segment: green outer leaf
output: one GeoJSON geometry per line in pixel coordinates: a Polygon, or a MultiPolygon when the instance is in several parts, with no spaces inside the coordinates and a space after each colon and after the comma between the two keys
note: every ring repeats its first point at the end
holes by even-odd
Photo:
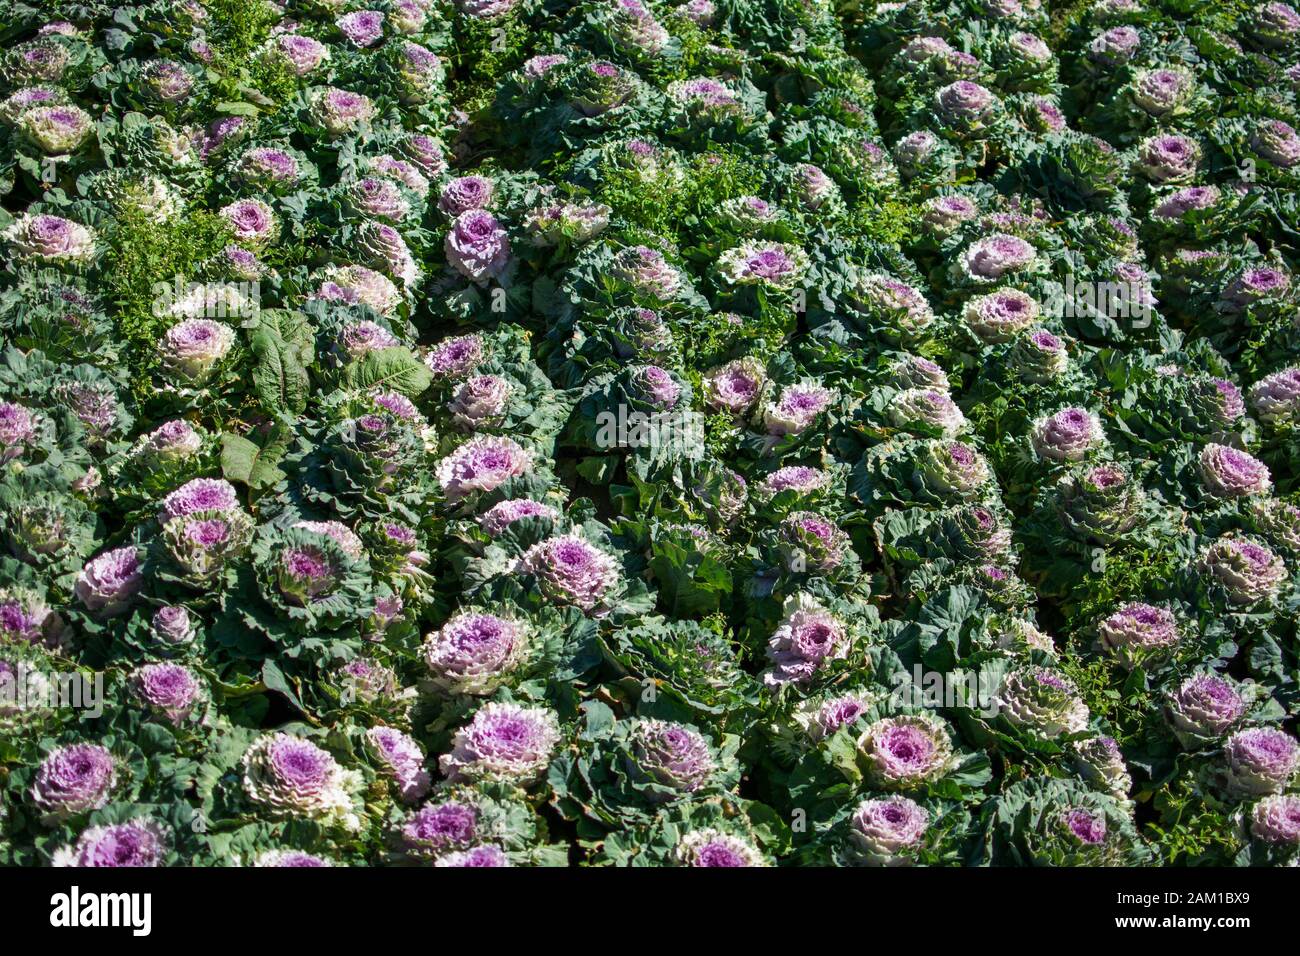
{"type": "Polygon", "coordinates": [[[231,433],[222,433],[221,438],[221,465],[223,476],[230,481],[247,485],[252,490],[261,491],[272,487],[286,476],[278,466],[289,445],[291,434],[287,429],[277,429],[268,436],[266,443],[260,446],[247,438],[231,433]]]}
{"type": "Polygon", "coordinates": [[[431,373],[408,348],[395,346],[371,354],[347,367],[343,374],[344,383],[353,388],[364,390],[380,387],[394,390],[408,397],[414,398],[426,390],[432,382],[431,373]]]}
{"type": "Polygon", "coordinates": [[[252,376],[255,392],[259,401],[268,412],[282,416],[296,416],[306,408],[310,387],[308,368],[313,359],[314,350],[310,325],[301,314],[272,310],[261,313],[258,326],[251,336],[250,345],[256,361],[252,376]]]}

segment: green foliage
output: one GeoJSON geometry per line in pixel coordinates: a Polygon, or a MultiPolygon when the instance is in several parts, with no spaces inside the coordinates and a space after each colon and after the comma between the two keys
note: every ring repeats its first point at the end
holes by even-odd
{"type": "Polygon", "coordinates": [[[1068,652],[1061,657],[1060,667],[1075,683],[1082,699],[1095,717],[1113,727],[1117,738],[1126,740],[1135,737],[1159,710],[1161,706],[1158,693],[1148,686],[1141,670],[1126,672],[1113,658],[1083,657],[1073,652],[1068,652]]]}
{"type": "Polygon", "coordinates": [[[1228,865],[1244,845],[1238,830],[1226,817],[1222,809],[1207,802],[1192,780],[1182,779],[1162,788],[1155,800],[1155,808],[1161,813],[1161,821],[1148,824],[1146,833],[1161,852],[1162,858],[1172,865],[1228,865]]]}
{"type": "Polygon", "coordinates": [[[408,348],[397,346],[375,352],[348,366],[344,375],[345,384],[358,390],[389,389],[397,391],[409,397],[417,396],[428,388],[432,381],[432,374],[408,348]]]}
{"type": "Polygon", "coordinates": [[[674,64],[677,68],[666,78],[673,79],[698,75],[707,68],[707,54],[709,46],[717,40],[714,35],[687,18],[680,16],[666,18],[665,24],[670,34],[679,41],[681,49],[681,58],[674,64]]]}
{"type": "Polygon", "coordinates": [[[674,237],[676,241],[696,233],[700,222],[726,200],[762,192],[765,176],[761,163],[751,155],[732,147],[723,147],[694,156],[681,182],[667,193],[656,185],[648,185],[633,172],[607,164],[601,169],[599,198],[631,225],[658,235],[674,237]]]}
{"type": "Polygon", "coordinates": [[[214,78],[212,93],[219,100],[266,99],[260,105],[283,104],[294,96],[298,85],[297,79],[283,63],[271,62],[255,55],[267,40],[279,17],[270,5],[260,0],[203,0],[211,18],[206,26],[209,43],[214,52],[214,64],[220,69],[214,78]]]}
{"type": "Polygon", "coordinates": [[[132,374],[131,386],[138,399],[144,400],[153,392],[152,377],[158,367],[157,342],[174,322],[172,317],[155,315],[161,286],[174,287],[198,280],[206,263],[229,243],[230,235],[225,222],[214,212],[204,209],[193,209],[167,223],[160,223],[145,213],[130,211],[124,213],[111,237],[111,248],[105,257],[110,266],[104,273],[107,297],[116,305],[118,329],[125,340],[132,374]]]}
{"type": "Polygon", "coordinates": [[[1071,614],[1085,620],[1092,620],[1113,609],[1116,604],[1126,600],[1135,600],[1138,596],[1158,594],[1166,588],[1179,569],[1180,559],[1168,549],[1137,549],[1107,556],[1100,566],[1100,580],[1089,579],[1087,596],[1071,601],[1071,614]]]}
{"type": "Polygon", "coordinates": [[[278,468],[278,463],[287,450],[292,439],[292,432],[282,427],[274,427],[263,439],[261,444],[236,434],[224,433],[221,437],[221,462],[222,474],[227,480],[246,485],[254,492],[264,491],[278,483],[286,475],[278,468]]]}
{"type": "Polygon", "coordinates": [[[211,18],[205,27],[211,46],[232,63],[237,63],[247,58],[266,41],[272,28],[280,20],[280,14],[263,0],[201,0],[211,18]]]}
{"type": "Polygon", "coordinates": [[[291,419],[305,410],[310,390],[308,368],[313,361],[314,341],[311,326],[301,313],[269,310],[260,314],[258,327],[250,337],[250,346],[257,363],[252,374],[255,392],[265,411],[271,414],[291,419]]]}
{"type": "Polygon", "coordinates": [[[500,77],[517,67],[525,58],[531,37],[527,25],[518,17],[508,15],[504,18],[488,22],[468,16],[457,16],[454,28],[459,43],[448,59],[450,89],[457,103],[470,103],[492,94],[500,77]]]}
{"type": "Polygon", "coordinates": [[[860,235],[875,242],[888,243],[904,246],[918,238],[920,226],[919,204],[910,196],[903,194],[883,198],[876,196],[865,197],[854,205],[847,222],[847,232],[860,235]]]}
{"type": "Polygon", "coordinates": [[[683,190],[683,205],[689,214],[700,219],[712,213],[723,201],[761,193],[765,179],[765,172],[760,159],[749,152],[733,147],[721,147],[698,155],[693,158],[683,190]]]}
{"type": "Polygon", "coordinates": [[[634,172],[607,164],[602,169],[600,175],[601,186],[599,199],[610,206],[616,216],[627,221],[630,225],[663,235],[673,234],[684,212],[684,196],[676,192],[665,193],[645,188],[634,172]]]}
{"type": "Polygon", "coordinates": [[[1042,37],[1054,48],[1058,47],[1065,39],[1071,28],[1085,16],[1085,12],[1094,5],[1088,0],[1065,0],[1065,2],[1053,3],[1051,8],[1049,24],[1042,37]]]}
{"type": "Polygon", "coordinates": [[[696,359],[696,364],[705,369],[742,354],[753,355],[764,362],[777,351],[786,338],[785,328],[779,320],[779,314],[774,311],[762,317],[748,318],[743,325],[738,326],[728,321],[723,313],[709,313],[694,318],[683,330],[683,348],[696,359]]]}

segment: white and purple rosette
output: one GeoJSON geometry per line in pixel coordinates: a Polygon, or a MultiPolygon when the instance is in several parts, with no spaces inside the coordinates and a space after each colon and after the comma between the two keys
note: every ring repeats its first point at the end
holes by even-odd
{"type": "Polygon", "coordinates": [[[640,398],[659,411],[668,411],[675,407],[681,394],[681,386],[666,369],[652,365],[634,368],[630,376],[640,398]]]}
{"type": "Polygon", "coordinates": [[[922,223],[941,238],[955,233],[962,224],[973,219],[979,212],[978,206],[970,198],[960,195],[949,195],[928,198],[922,205],[922,223]]]}
{"type": "Polygon", "coordinates": [[[830,572],[841,566],[852,552],[849,536],[832,521],[814,512],[795,511],[785,517],[778,529],[779,543],[787,568],[794,573],[830,572]]]}
{"type": "Polygon", "coordinates": [[[367,320],[344,326],[339,335],[339,348],[348,359],[353,361],[363,358],[369,354],[400,345],[400,340],[384,327],[372,321],[367,320]]]}
{"type": "Polygon", "coordinates": [[[940,718],[926,713],[882,718],[869,726],[858,739],[857,746],[860,761],[875,786],[888,790],[908,790],[934,782],[947,774],[957,764],[949,730],[940,718]]]}
{"type": "Polygon", "coordinates": [[[1226,767],[1226,785],[1229,792],[1240,797],[1259,796],[1280,793],[1293,780],[1300,765],[1300,744],[1283,730],[1272,727],[1256,727],[1235,732],[1224,742],[1223,757],[1226,767]]]}
{"type": "Polygon", "coordinates": [[[143,560],[138,549],[129,545],[107,551],[87,561],[76,578],[73,589],[76,597],[86,610],[100,617],[112,617],[124,613],[129,607],[144,584],[143,560]]]}
{"type": "Polygon", "coordinates": [[[1250,140],[1250,147],[1255,154],[1275,165],[1284,168],[1290,168],[1300,163],[1300,136],[1290,124],[1278,119],[1269,119],[1259,123],[1250,140]]]}
{"type": "Polygon", "coordinates": [[[1235,498],[1269,494],[1272,486],[1271,475],[1267,466],[1249,453],[1233,447],[1211,443],[1203,448],[1197,459],[1203,483],[1210,494],[1219,498],[1235,498]]]}
{"type": "Polygon", "coordinates": [[[508,411],[514,389],[507,379],[494,375],[476,375],[465,380],[457,388],[447,406],[453,422],[461,428],[471,431],[499,424],[508,411]]]}
{"type": "Polygon", "coordinates": [[[1130,85],[1130,97],[1133,104],[1154,118],[1164,117],[1184,107],[1194,91],[1195,79],[1189,70],[1179,67],[1159,67],[1140,71],[1130,85]]]}
{"type": "Polygon", "coordinates": [[[1075,685],[1069,678],[1051,668],[1036,666],[1022,666],[1011,669],[1001,680],[992,698],[998,715],[1017,728],[1022,728],[1041,738],[1050,739],[1066,734],[1080,733],[1087,725],[1090,714],[1075,685]]]}
{"type": "Polygon", "coordinates": [[[669,303],[675,299],[684,284],[679,271],[667,261],[662,252],[647,246],[635,246],[619,250],[609,272],[613,277],[628,284],[637,294],[657,303],[669,303]]]}
{"type": "Polygon", "coordinates": [[[963,321],[982,341],[992,344],[1009,341],[1017,335],[1037,323],[1041,315],[1041,307],[1033,297],[1024,292],[1014,289],[1003,289],[996,292],[973,298],[966,305],[963,311],[963,321]]]}
{"type": "Polygon", "coordinates": [[[370,123],[375,114],[375,107],[371,99],[363,94],[332,87],[326,87],[317,91],[311,102],[312,115],[322,130],[330,136],[341,136],[359,131],[370,123]]]}
{"type": "Polygon", "coordinates": [[[750,242],[726,251],[720,257],[717,264],[719,274],[724,282],[732,286],[758,285],[775,290],[790,290],[796,287],[809,269],[809,260],[807,254],[797,246],[776,242],[750,242]]]}
{"type": "Polygon", "coordinates": [[[1291,278],[1288,272],[1272,266],[1255,266],[1244,270],[1229,281],[1221,294],[1218,307],[1223,312],[1230,314],[1243,312],[1260,303],[1286,295],[1291,288],[1291,278]]]}
{"type": "Polygon", "coordinates": [[[812,711],[811,718],[804,724],[810,739],[815,741],[823,739],[837,732],[840,728],[850,726],[859,720],[871,707],[872,701],[870,697],[857,693],[847,693],[827,700],[812,711]]]}
{"type": "Polygon", "coordinates": [[[768,403],[764,410],[764,424],[769,435],[779,437],[798,435],[806,431],[831,404],[835,397],[834,392],[815,382],[803,382],[787,386],[773,402],[768,403]]]}
{"type": "Polygon", "coordinates": [[[382,39],[384,32],[385,14],[378,10],[358,10],[343,15],[336,19],[335,25],[348,42],[359,48],[364,48],[372,46],[382,39]]]}
{"type": "Polygon", "coordinates": [[[1132,780],[1119,745],[1115,738],[1107,736],[1099,736],[1074,742],[1076,768],[1084,778],[1122,799],[1126,798],[1132,786],[1132,780]]]}
{"type": "Polygon", "coordinates": [[[403,301],[401,291],[388,276],[367,267],[353,264],[328,266],[318,274],[318,284],[311,298],[348,305],[364,305],[385,316],[394,312],[403,301]]]}
{"type": "Polygon", "coordinates": [[[34,443],[37,437],[39,419],[31,409],[14,402],[0,402],[0,464],[20,458],[28,447],[34,443]]]}
{"type": "Polygon", "coordinates": [[[755,405],[767,384],[767,375],[761,363],[755,358],[748,357],[734,360],[706,374],[703,378],[705,401],[714,410],[739,415],[755,405]]]}
{"type": "Polygon", "coordinates": [[[74,152],[88,140],[94,129],[94,123],[89,114],[75,105],[61,104],[48,106],[36,106],[24,112],[19,118],[17,124],[20,132],[44,153],[50,155],[64,155],[74,152]]]}
{"type": "Polygon", "coordinates": [[[968,280],[977,283],[992,283],[1018,274],[1034,266],[1038,259],[1037,249],[1025,239],[1005,233],[998,233],[977,240],[969,245],[958,257],[954,267],[968,280]]]}
{"type": "Polygon", "coordinates": [[[391,726],[375,726],[366,731],[367,742],[379,761],[392,779],[398,798],[405,803],[417,802],[427,795],[431,787],[431,776],[424,766],[426,759],[424,751],[412,737],[391,726]]]}
{"type": "Polygon", "coordinates": [[[30,788],[30,800],[45,816],[55,819],[63,819],[101,808],[107,803],[118,780],[118,762],[106,748],[92,743],[73,743],[56,748],[47,755],[37,769],[30,788]]]}
{"type": "Polygon", "coordinates": [[[487,209],[492,205],[495,189],[493,181],[485,176],[471,175],[450,180],[442,189],[437,203],[438,209],[453,219],[467,212],[487,209]]]}
{"type": "Polygon", "coordinates": [[[1083,807],[1075,807],[1064,811],[1060,816],[1060,826],[1070,841],[1079,847],[1099,847],[1106,843],[1109,831],[1105,814],[1083,807]]]}
{"type": "Polygon", "coordinates": [[[267,734],[255,741],[244,754],[242,761],[242,780],[244,793],[250,801],[275,818],[306,818],[352,830],[359,829],[361,822],[354,809],[352,793],[359,785],[359,775],[340,766],[331,754],[305,739],[281,732],[267,734]]]}
{"type": "Polygon", "coordinates": [[[241,155],[236,165],[236,169],[242,179],[253,185],[270,187],[290,185],[298,181],[302,172],[299,161],[293,154],[282,149],[271,147],[251,147],[241,155]]]}
{"type": "Polygon", "coordinates": [[[1139,171],[1154,184],[1163,185],[1186,182],[1195,176],[1201,157],[1201,148],[1193,139],[1179,135],[1162,135],[1148,138],[1139,144],[1137,164],[1139,171]]]}
{"type": "Polygon", "coordinates": [[[166,647],[177,647],[191,643],[197,635],[197,629],[188,608],[178,605],[168,605],[160,608],[151,616],[151,628],[153,635],[166,647]]]}
{"type": "Polygon", "coordinates": [[[172,843],[172,833],[167,825],[145,816],[122,823],[90,827],[82,831],[73,844],[55,851],[50,865],[61,867],[151,868],[162,866],[172,843]]]}
{"type": "Polygon", "coordinates": [[[679,865],[691,867],[719,867],[732,868],[769,866],[768,861],[753,843],[741,837],[713,828],[689,831],[682,836],[674,852],[679,865]]]}
{"type": "Polygon", "coordinates": [[[791,683],[806,684],[828,663],[846,657],[852,645],[851,635],[844,622],[828,611],[809,596],[801,594],[789,600],[785,609],[785,616],[768,641],[767,655],[772,667],[763,674],[764,683],[773,688],[791,683]]]}
{"type": "Polygon", "coordinates": [[[968,499],[977,495],[993,480],[991,467],[984,455],[964,442],[935,440],[926,444],[918,466],[922,477],[926,484],[943,496],[968,499]]]}
{"type": "Polygon", "coordinates": [[[923,846],[930,826],[930,812],[909,798],[901,795],[891,795],[886,797],[863,800],[850,817],[847,834],[849,843],[864,865],[877,866],[910,866],[914,853],[923,846]]]}
{"type": "Polygon", "coordinates": [[[1111,28],[1097,35],[1088,45],[1087,50],[1089,58],[1106,67],[1116,67],[1128,61],[1137,53],[1141,46],[1141,36],[1135,28],[1126,25],[1111,28]]]}
{"type": "Polygon", "coordinates": [[[279,64],[287,68],[294,76],[301,77],[306,76],[315,71],[330,59],[330,52],[327,46],[314,38],[296,33],[280,33],[269,40],[263,50],[262,56],[270,62],[279,64]]]}
{"type": "Polygon", "coordinates": [[[558,510],[547,504],[524,498],[500,501],[477,518],[480,527],[491,537],[498,537],[516,522],[528,518],[538,518],[553,522],[559,519],[560,515],[558,510]]]}
{"type": "Polygon", "coordinates": [[[460,867],[489,868],[508,867],[512,865],[506,852],[496,845],[483,845],[464,850],[451,852],[439,857],[432,862],[434,867],[460,867]]]}
{"type": "Polygon", "coordinates": [[[532,546],[518,561],[517,570],[533,577],[543,598],[557,604],[574,606],[589,614],[603,611],[621,581],[620,563],[617,557],[589,541],[577,532],[550,538],[532,546]]]}
{"type": "Polygon", "coordinates": [[[1079,462],[1105,444],[1105,437],[1099,418],[1093,413],[1080,407],[1068,407],[1036,421],[1031,429],[1030,438],[1034,452],[1042,459],[1053,462],[1079,462]]]}
{"type": "Polygon", "coordinates": [[[529,646],[529,626],[521,620],[473,610],[462,610],[425,639],[422,655],[430,684],[444,693],[483,696],[491,693],[526,660],[529,646]]]}
{"type": "Polygon", "coordinates": [[[491,213],[481,209],[473,209],[458,215],[444,239],[444,253],[448,262],[455,271],[473,282],[484,283],[501,275],[509,264],[511,253],[509,240],[506,232],[491,213]]]}
{"type": "Polygon", "coordinates": [[[897,359],[891,363],[888,373],[890,385],[898,389],[919,388],[931,388],[950,392],[950,382],[946,373],[942,367],[933,361],[920,356],[908,354],[897,359]]]}
{"type": "Polygon", "coordinates": [[[434,345],[425,355],[424,363],[436,380],[455,380],[461,378],[474,370],[486,358],[482,338],[476,334],[467,335],[450,337],[434,345]]]}
{"type": "Polygon", "coordinates": [[[240,509],[238,493],[233,485],[223,479],[195,478],[163,497],[160,508],[160,520],[166,521],[200,512],[230,512],[240,509]]]}
{"type": "Polygon", "coordinates": [[[386,221],[394,224],[401,223],[411,212],[412,204],[396,183],[386,179],[371,177],[363,177],[352,183],[346,190],[346,202],[358,216],[369,219],[386,221]]]}
{"type": "Polygon", "coordinates": [[[1269,424],[1279,424],[1300,421],[1300,366],[1291,366],[1263,377],[1249,389],[1250,402],[1260,419],[1269,424]]]}
{"type": "Polygon", "coordinates": [[[1230,604],[1244,606],[1271,599],[1278,593],[1289,577],[1283,559],[1262,543],[1245,538],[1223,537],[1207,545],[1200,555],[1199,569],[1207,584],[1217,585],[1223,592],[1230,604]]]}
{"type": "Polygon", "coordinates": [[[261,868],[326,868],[335,865],[326,858],[300,850],[284,849],[275,849],[262,852],[254,860],[252,865],[261,868]]]}
{"type": "Polygon", "coordinates": [[[231,233],[237,241],[256,246],[266,245],[276,238],[279,228],[276,216],[270,205],[260,199],[240,199],[222,208],[218,213],[227,224],[231,233]]]}
{"type": "Polygon", "coordinates": [[[901,391],[892,398],[886,412],[890,425],[904,429],[916,425],[923,425],[938,432],[942,437],[953,438],[968,428],[968,420],[946,391],[930,388],[913,388],[901,391]]]}
{"type": "Polygon", "coordinates": [[[1300,846],[1300,794],[1276,794],[1265,797],[1255,804],[1250,816],[1250,831],[1252,836],[1268,844],[1290,847],[1300,846]]]}
{"type": "Polygon", "coordinates": [[[1169,609],[1141,602],[1129,602],[1102,620],[1098,626],[1099,641],[1104,648],[1122,656],[1127,656],[1135,653],[1157,651],[1172,647],[1180,641],[1181,634],[1177,619],[1169,609]]]}
{"type": "MultiPolygon", "coordinates": [[[[700,790],[707,785],[719,767],[708,741],[700,732],[684,724],[653,718],[640,718],[629,735],[628,771],[634,779],[652,783],[676,795],[690,794],[700,790]]],[[[668,794],[659,799],[673,799],[668,794]]]]}
{"type": "Polygon", "coordinates": [[[55,265],[71,265],[87,263],[96,256],[97,235],[93,230],[75,221],[49,214],[31,214],[23,213],[0,233],[0,238],[7,244],[9,252],[15,259],[55,265]]]}
{"type": "Polygon", "coordinates": [[[190,668],[177,664],[164,662],[143,664],[130,675],[130,684],[136,698],[148,709],[156,713],[172,724],[179,725],[189,719],[203,700],[203,687],[197,675],[190,668]]]}
{"type": "Polygon", "coordinates": [[[959,80],[938,90],[934,98],[937,113],[947,122],[960,128],[977,126],[991,118],[998,106],[998,97],[985,86],[970,80],[959,80]]]}
{"type": "Polygon", "coordinates": [[[782,467],[763,478],[756,490],[762,498],[769,499],[783,492],[792,491],[801,495],[809,495],[826,488],[831,480],[831,474],[812,467],[800,465],[791,465],[782,467]]]}
{"type": "Polygon", "coordinates": [[[1166,715],[1175,734],[1185,746],[1195,746],[1221,738],[1228,733],[1246,712],[1248,705],[1234,682],[1222,676],[1211,673],[1196,673],[1167,693],[1165,703],[1166,715]]]}
{"type": "Polygon", "coordinates": [[[1212,209],[1222,200],[1222,192],[1216,186],[1191,186],[1176,191],[1161,200],[1154,208],[1152,212],[1157,219],[1168,220],[1179,220],[1191,213],[1212,209]]]}
{"type": "Polygon", "coordinates": [[[461,445],[436,465],[433,471],[447,501],[456,502],[474,493],[492,491],[507,481],[525,474],[532,466],[534,456],[511,438],[494,436],[476,436],[461,445]]]}
{"type": "Polygon", "coordinates": [[[544,707],[529,707],[511,703],[492,702],[479,709],[469,723],[457,731],[452,741],[452,750],[439,759],[441,771],[453,782],[482,780],[507,782],[522,786],[536,782],[546,770],[561,739],[559,724],[554,712],[544,707]]]}
{"type": "Polygon", "coordinates": [[[478,811],[472,803],[454,799],[450,799],[435,803],[428,803],[410,815],[400,828],[399,837],[402,849],[413,856],[429,858],[471,847],[477,839],[480,823],[478,811]]]}
{"type": "Polygon", "coordinates": [[[212,374],[218,364],[230,353],[235,341],[235,331],[228,325],[214,320],[194,318],[182,321],[171,327],[165,334],[159,348],[161,359],[166,368],[185,382],[196,385],[201,384],[212,374]]]}

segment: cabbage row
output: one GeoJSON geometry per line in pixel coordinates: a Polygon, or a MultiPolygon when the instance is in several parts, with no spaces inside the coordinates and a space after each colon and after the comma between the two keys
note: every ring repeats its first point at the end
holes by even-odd
{"type": "Polygon", "coordinates": [[[1285,3],[1232,0],[920,0],[860,5],[852,0],[162,0],[137,4],[0,1],[0,862],[11,865],[504,866],[1291,865],[1300,845],[1300,506],[1300,319],[1293,271],[1300,253],[1300,14],[1285,3]]]}

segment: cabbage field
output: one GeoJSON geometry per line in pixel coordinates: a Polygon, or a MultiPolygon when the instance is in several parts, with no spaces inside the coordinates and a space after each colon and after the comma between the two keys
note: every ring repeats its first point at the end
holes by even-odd
{"type": "Polygon", "coordinates": [[[0,0],[0,864],[12,866],[515,866],[760,867],[1297,865],[1300,839],[1300,12],[1279,0],[209,0],[0,0]]]}

